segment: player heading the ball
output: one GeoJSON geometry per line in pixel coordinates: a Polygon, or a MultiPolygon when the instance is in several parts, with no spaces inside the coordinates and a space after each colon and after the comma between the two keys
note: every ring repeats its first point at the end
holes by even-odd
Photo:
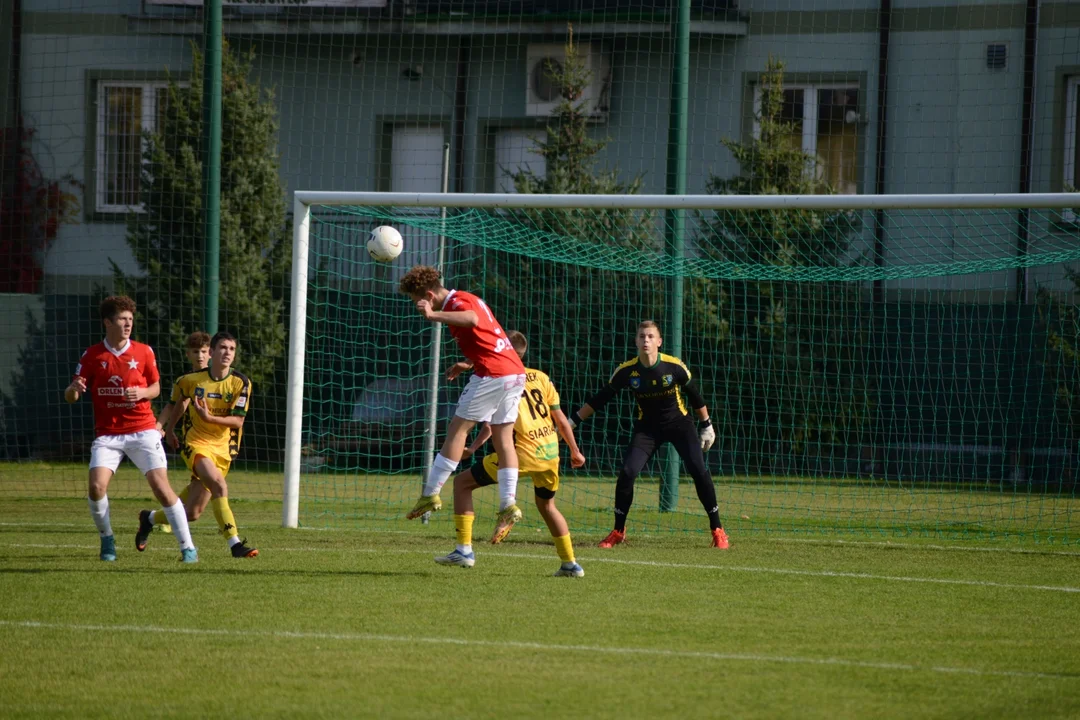
{"type": "Polygon", "coordinates": [[[96,437],[91,448],[88,500],[91,515],[101,537],[100,560],[116,561],[116,547],[109,514],[108,485],[122,459],[127,456],[146,477],[153,494],[161,504],[181,549],[181,561],[188,563],[197,562],[197,552],[192,542],[184,506],[169,485],[166,457],[150,402],[160,394],[160,379],[153,350],[149,346],[131,340],[136,304],[127,296],[110,296],[101,303],[99,310],[105,329],[105,339],[85,351],[64,394],[67,403],[73,403],[89,392],[93,406],[96,437]]]}
{"type": "Polygon", "coordinates": [[[518,477],[518,459],[514,444],[513,429],[526,379],[524,366],[486,302],[471,293],[444,288],[439,270],[428,266],[415,266],[400,280],[399,291],[411,298],[420,314],[428,321],[445,323],[474,372],[460,398],[440,451],[436,456],[420,497],[406,518],[411,519],[442,508],[439,492],[458,466],[470,431],[478,423],[489,422],[495,448],[501,461],[497,476],[500,498],[497,526],[511,525],[523,517],[515,502],[518,477]]]}

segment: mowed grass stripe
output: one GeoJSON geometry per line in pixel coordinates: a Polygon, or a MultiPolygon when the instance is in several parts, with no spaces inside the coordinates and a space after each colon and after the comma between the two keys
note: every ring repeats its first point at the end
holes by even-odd
{"type": "Polygon", "coordinates": [[[851,667],[877,670],[961,674],[983,677],[998,677],[1079,680],[1078,674],[1014,670],[987,670],[976,668],[937,666],[924,666],[902,663],[859,661],[840,658],[822,658],[674,650],[670,649],[540,643],[503,640],[498,641],[466,638],[409,636],[365,633],[337,633],[278,630],[239,630],[223,628],[194,628],[139,625],[74,624],[31,620],[16,621],[0,620],[0,626],[15,629],[97,632],[174,634],[193,636],[218,636],[296,640],[326,640],[350,642],[376,642],[506,648],[560,653],[565,652],[643,656],[737,662],[851,667]]]}
{"type": "MultiPolygon", "coordinates": [[[[1066,593],[1080,593],[1080,587],[1006,583],[982,580],[887,575],[825,570],[809,570],[747,566],[731,566],[598,557],[579,554],[577,558],[588,563],[606,563],[632,566],[682,570],[724,571],[758,574],[767,574],[896,582],[933,584],[1066,593]]],[[[430,555],[430,550],[385,548],[331,548],[273,547],[273,551],[301,553],[308,552],[419,555],[430,555]]],[[[0,543],[0,547],[46,549],[51,548],[97,550],[98,545],[27,543],[0,543]]],[[[554,555],[495,551],[487,551],[483,554],[487,557],[552,561],[554,555]]],[[[177,553],[176,548],[151,547],[147,549],[177,553]]]]}

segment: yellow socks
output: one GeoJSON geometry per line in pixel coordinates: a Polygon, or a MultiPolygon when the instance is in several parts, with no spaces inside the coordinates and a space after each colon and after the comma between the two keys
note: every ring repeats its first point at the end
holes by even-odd
{"type": "Polygon", "coordinates": [[[458,515],[453,516],[456,531],[457,543],[459,548],[463,547],[467,548],[471,546],[472,542],[472,535],[474,518],[474,514],[458,515]]]}
{"type": "Polygon", "coordinates": [[[575,559],[570,535],[569,534],[559,537],[554,537],[554,541],[558,555],[563,563],[574,563],[575,559]]]}
{"type": "Polygon", "coordinates": [[[238,536],[238,532],[233,514],[229,506],[227,497],[211,498],[211,505],[216,520],[223,536],[228,539],[233,538],[238,536]]]}

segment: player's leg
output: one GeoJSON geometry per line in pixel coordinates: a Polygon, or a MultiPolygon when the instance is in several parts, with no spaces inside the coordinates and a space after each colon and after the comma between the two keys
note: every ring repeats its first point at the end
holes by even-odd
{"type": "Polygon", "coordinates": [[[123,456],[122,447],[118,445],[117,436],[102,436],[96,438],[92,446],[88,486],[88,505],[91,516],[100,537],[100,549],[99,556],[102,561],[116,561],[115,537],[111,525],[107,492],[108,485],[123,456]]]}
{"type": "Polygon", "coordinates": [[[625,452],[623,462],[616,483],[614,503],[614,524],[612,532],[598,545],[602,548],[609,548],[625,540],[625,525],[627,516],[632,505],[634,493],[634,482],[659,445],[653,432],[636,429],[625,452]]]}
{"type": "Polygon", "coordinates": [[[454,520],[457,542],[454,550],[445,556],[436,557],[435,561],[440,564],[464,567],[472,567],[475,563],[475,555],[472,548],[472,535],[475,516],[473,506],[472,493],[476,488],[494,484],[495,481],[489,478],[484,468],[484,463],[475,463],[473,467],[458,474],[454,479],[454,520]]]}
{"type": "MultiPolygon", "coordinates": [[[[181,550],[181,560],[188,563],[197,562],[197,553],[192,542],[183,504],[170,486],[167,471],[167,462],[160,434],[155,429],[126,436],[125,453],[145,476],[152,492],[163,508],[167,519],[172,526],[174,535],[181,550]]],[[[143,547],[138,549],[145,549],[145,537],[143,547]]]]}
{"type": "Polygon", "coordinates": [[[519,477],[519,464],[514,439],[514,427],[525,382],[525,375],[520,375],[487,380],[496,380],[491,391],[491,414],[488,419],[492,434],[492,441],[499,460],[497,479],[499,490],[499,509],[491,543],[501,542],[508,534],[514,524],[522,519],[523,515],[516,503],[516,493],[519,477]]]}
{"type": "Polygon", "coordinates": [[[697,495],[708,517],[713,547],[724,549],[729,548],[729,541],[720,521],[715,487],[702,450],[697,430],[693,422],[688,419],[671,427],[665,434],[665,439],[670,442],[682,459],[695,484],[697,495]]]}
{"type": "Polygon", "coordinates": [[[556,571],[555,576],[570,577],[583,577],[584,571],[576,561],[567,522],[556,506],[555,496],[558,485],[558,475],[552,472],[534,475],[534,487],[536,505],[550,532],[561,562],[560,568],[556,571]]]}
{"type": "MultiPolygon", "coordinates": [[[[439,492],[456,469],[465,448],[469,432],[476,424],[475,420],[455,415],[451,421],[443,444],[433,461],[431,469],[425,481],[421,496],[413,507],[406,515],[407,519],[414,519],[428,512],[438,511],[442,506],[439,492]]],[[[459,402],[459,410],[467,392],[465,392],[459,402]]]]}
{"type": "MultiPolygon", "coordinates": [[[[188,484],[178,495],[186,510],[189,523],[197,521],[209,503],[212,496],[193,472],[188,484]]],[[[171,528],[168,523],[163,511],[159,509],[152,512],[149,519],[152,526],[160,526],[164,532],[171,532],[171,528]]]]}
{"type": "Polygon", "coordinates": [[[204,454],[196,451],[192,466],[193,470],[212,497],[209,502],[221,533],[226,539],[228,547],[233,557],[240,558],[257,557],[258,549],[247,546],[246,541],[240,539],[235,519],[228,501],[228,488],[223,467],[227,470],[228,464],[225,460],[210,453],[204,454]]]}

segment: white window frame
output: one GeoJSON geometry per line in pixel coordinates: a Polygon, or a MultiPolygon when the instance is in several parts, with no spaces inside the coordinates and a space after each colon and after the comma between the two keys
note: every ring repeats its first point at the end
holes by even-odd
{"type": "MultiPolygon", "coordinates": [[[[805,154],[817,157],[818,111],[818,90],[841,90],[856,89],[861,95],[863,88],[856,82],[838,82],[834,83],[806,84],[802,83],[788,84],[783,84],[783,90],[804,90],[802,129],[802,149],[805,154]]],[[[759,81],[754,87],[753,130],[754,139],[760,139],[760,121],[762,88],[759,81]]],[[[861,127],[858,132],[862,132],[861,127]]]]}
{"type": "MultiPolygon", "coordinates": [[[[104,214],[122,214],[145,211],[142,204],[130,205],[109,204],[105,202],[107,185],[106,180],[106,142],[105,133],[108,109],[106,97],[107,89],[130,87],[142,88],[141,131],[153,130],[156,121],[155,106],[157,91],[169,87],[169,80],[147,81],[100,80],[97,84],[96,94],[97,108],[95,132],[95,211],[104,214]]],[[[179,85],[186,88],[186,82],[179,85]]]]}
{"type": "MultiPolygon", "coordinates": [[[[1077,123],[1080,112],[1080,75],[1067,78],[1066,90],[1063,181],[1063,188],[1070,186],[1080,189],[1080,179],[1076,162],[1076,152],[1077,144],[1080,140],[1077,136],[1077,123]]],[[[1063,209],[1061,218],[1066,222],[1078,222],[1077,213],[1072,209],[1063,209]]]]}

